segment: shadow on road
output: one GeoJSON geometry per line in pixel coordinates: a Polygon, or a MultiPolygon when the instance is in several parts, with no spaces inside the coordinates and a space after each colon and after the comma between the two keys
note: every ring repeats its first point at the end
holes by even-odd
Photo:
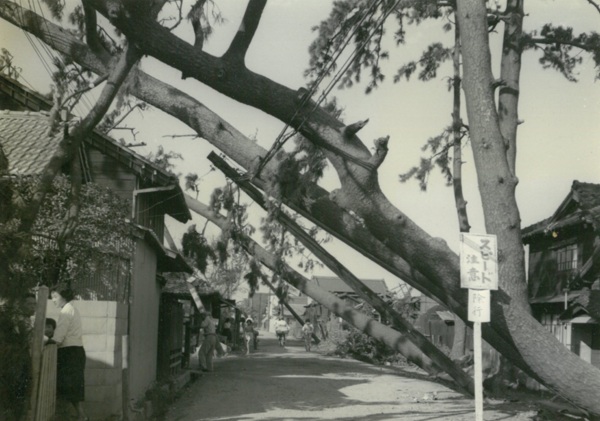
{"type": "MultiPolygon", "coordinates": [[[[215,360],[215,372],[205,373],[185,391],[169,410],[166,419],[171,421],[220,420],[361,420],[378,421],[398,419],[409,420],[473,420],[473,402],[440,384],[424,380],[419,376],[403,377],[392,369],[370,365],[356,361],[327,357],[316,352],[307,353],[301,341],[290,339],[284,348],[279,346],[273,334],[261,332],[259,349],[249,355],[235,354],[215,360]]],[[[512,411],[495,411],[493,416],[486,412],[486,420],[527,420],[512,411]]]]}

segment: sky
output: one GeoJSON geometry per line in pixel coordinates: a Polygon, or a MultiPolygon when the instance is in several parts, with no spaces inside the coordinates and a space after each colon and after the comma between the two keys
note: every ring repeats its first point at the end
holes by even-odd
{"type": "MultiPolygon", "coordinates": [[[[450,46],[452,35],[441,31],[439,23],[433,22],[409,29],[406,44],[399,47],[386,43],[392,57],[383,67],[387,77],[383,85],[371,95],[364,95],[364,87],[332,91],[344,109],[343,120],[349,123],[368,118],[370,123],[358,134],[370,149],[375,138],[390,135],[389,153],[379,172],[381,186],[391,202],[432,235],[444,239],[452,249],[458,251],[458,226],[452,189],[445,186],[441,176],[436,173],[431,176],[427,192],[421,192],[416,180],[401,184],[397,176],[417,165],[422,154],[420,149],[429,137],[437,135],[450,121],[452,96],[447,87],[447,80],[453,73],[449,64],[442,67],[434,81],[422,82],[413,79],[394,84],[392,80],[395,70],[407,61],[417,59],[428,43],[441,40],[450,46]]],[[[583,61],[578,70],[578,83],[569,82],[555,71],[542,69],[538,62],[539,53],[530,50],[523,57],[519,114],[524,123],[519,126],[517,169],[518,179],[517,196],[523,227],[550,216],[568,193],[573,180],[600,183],[600,92],[592,59],[586,54],[581,55],[583,61]]],[[[268,2],[246,60],[247,67],[295,90],[307,83],[302,74],[308,65],[308,46],[315,36],[311,28],[327,17],[333,1],[321,0],[279,0],[268,2]]],[[[183,175],[192,172],[202,176],[200,199],[207,200],[213,188],[225,184],[224,176],[217,172],[210,172],[206,157],[214,148],[203,139],[170,136],[194,133],[190,128],[157,110],[150,110],[143,114],[135,113],[124,122],[138,131],[135,141],[143,141],[148,145],[134,150],[142,154],[155,152],[160,144],[168,151],[180,152],[185,159],[176,162],[176,172],[183,175]]],[[[248,136],[256,136],[260,144],[268,149],[283,127],[283,123],[257,110],[238,103],[191,79],[182,80],[179,72],[151,58],[143,58],[142,69],[192,95],[248,136]]],[[[526,0],[525,30],[539,29],[544,22],[574,26],[577,32],[600,28],[600,14],[584,0],[526,0]]],[[[41,92],[48,92],[50,81],[29,39],[19,30],[0,20],[0,46],[10,50],[22,72],[25,83],[41,92]]],[[[246,1],[216,1],[227,23],[215,28],[215,34],[203,45],[206,52],[218,56],[225,51],[239,25],[246,1]]],[[[397,287],[399,280],[346,246],[333,241],[326,247],[359,278],[384,279],[390,288],[397,287]]],[[[464,189],[473,233],[485,233],[473,163],[467,147],[464,158],[464,189]]],[[[498,75],[501,34],[491,33],[494,73],[498,75]]],[[[175,31],[176,35],[188,41],[194,39],[191,25],[184,20],[175,31]]],[[[329,189],[339,186],[335,173],[329,171],[322,185],[329,189]]],[[[175,237],[180,238],[186,227],[171,221],[169,226],[175,237]]],[[[133,140],[127,131],[112,131],[111,136],[133,140]]],[[[252,205],[249,210],[254,216],[262,214],[257,205],[252,205]]],[[[332,275],[327,269],[316,269],[313,275],[332,275]]],[[[193,221],[201,227],[205,222],[196,216],[193,221]]],[[[68,7],[77,3],[67,0],[68,7]]],[[[83,114],[86,106],[77,108],[83,114]]]]}

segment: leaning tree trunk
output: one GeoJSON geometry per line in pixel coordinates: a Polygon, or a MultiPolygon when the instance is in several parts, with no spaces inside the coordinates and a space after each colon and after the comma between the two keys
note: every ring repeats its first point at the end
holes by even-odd
{"type": "MultiPolygon", "coordinates": [[[[271,210],[278,222],[317,258],[354,291],[361,299],[372,307],[387,320],[391,322],[393,328],[403,334],[405,338],[416,346],[429,358],[450,376],[462,389],[467,390],[472,394],[474,393],[473,383],[472,379],[400,314],[360,280],[328,252],[290,217],[280,210],[271,210]]],[[[259,191],[249,182],[238,176],[237,172],[215,153],[211,152],[208,157],[211,162],[229,178],[233,180],[246,194],[266,211],[269,211],[263,193],[259,191]]]]}
{"type": "MultiPolygon", "coordinates": [[[[379,340],[406,357],[408,361],[412,362],[431,374],[438,374],[439,370],[432,361],[402,335],[389,327],[356,310],[334,295],[324,290],[308,279],[299,274],[285,264],[282,265],[278,258],[248,237],[240,236],[244,249],[250,254],[271,270],[280,273],[283,279],[290,284],[357,328],[375,339],[379,340]]],[[[190,209],[199,215],[209,220],[222,229],[227,229],[229,223],[224,217],[214,212],[209,207],[186,194],[186,202],[190,209]]]]}
{"type": "Polygon", "coordinates": [[[462,30],[461,40],[463,55],[464,85],[472,146],[487,231],[498,235],[500,276],[502,288],[510,292],[510,301],[495,300],[495,306],[500,307],[506,321],[506,326],[515,344],[534,372],[574,403],[589,410],[600,417],[600,401],[597,394],[600,389],[600,370],[588,364],[583,364],[581,359],[557,341],[548,341],[540,331],[533,328],[531,317],[525,318],[523,313],[527,312],[526,295],[523,250],[520,232],[520,216],[515,198],[516,176],[507,156],[508,143],[500,129],[499,119],[494,100],[494,81],[492,75],[487,26],[487,15],[484,2],[477,0],[464,0],[457,3],[458,21],[462,30]]]}
{"type": "MultiPolygon", "coordinates": [[[[302,134],[323,149],[337,171],[343,186],[342,190],[330,195],[322,189],[315,188],[314,195],[301,203],[287,203],[302,214],[383,267],[424,293],[437,298],[466,321],[466,292],[460,289],[458,256],[441,240],[432,238],[390,203],[381,192],[377,180],[376,169],[385,155],[380,149],[373,156],[356,135],[344,130],[344,125],[319,109],[311,114],[298,109],[298,93],[247,70],[237,54],[230,54],[218,59],[198,50],[144,17],[119,14],[112,22],[146,54],[151,55],[236,100],[262,110],[299,129],[302,134]]],[[[600,388],[600,371],[571,353],[537,322],[522,305],[514,303],[504,289],[492,293],[492,320],[483,329],[484,339],[523,369],[547,386],[578,405],[600,415],[600,401],[590,398],[588,391],[600,388]],[[572,370],[567,373],[552,361],[559,361],[572,370]],[[587,386],[582,386],[581,378],[586,378],[587,386]]],[[[138,72],[138,82],[129,92],[183,121],[249,171],[266,152],[246,138],[201,104],[176,89],[138,72]]],[[[104,73],[107,65],[66,32],[36,15],[22,11],[16,4],[7,1],[0,4],[0,16],[31,32],[92,70],[104,73]]],[[[511,244],[519,229],[518,214],[504,212],[512,208],[494,200],[483,208],[487,218],[491,212],[504,216],[506,223],[486,225],[488,232],[499,234],[500,250],[512,251],[505,244],[511,244]]],[[[509,270],[501,276],[517,283],[524,280],[524,265],[520,277],[512,278],[519,270],[509,270]]],[[[105,3],[101,0],[92,0],[102,14],[108,15],[105,3]]],[[[242,37],[252,37],[253,32],[241,28],[242,37]]],[[[460,22],[464,33],[472,35],[466,23],[460,22]]],[[[515,200],[504,189],[499,196],[515,200]]],[[[503,252],[503,258],[520,256],[503,252]]],[[[306,111],[310,111],[315,104],[307,104],[306,111]]],[[[491,84],[491,80],[485,79],[478,82],[491,84]]],[[[249,10],[257,2],[250,1],[249,10]]],[[[249,44],[239,44],[243,50],[249,44]]],[[[492,186],[482,185],[482,191],[492,186]]],[[[501,182],[514,183],[503,178],[501,182]]]]}

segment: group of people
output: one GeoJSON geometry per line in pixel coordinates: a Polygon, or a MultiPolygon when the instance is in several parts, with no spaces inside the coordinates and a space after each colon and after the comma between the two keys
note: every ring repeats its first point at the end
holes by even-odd
{"type": "MultiPolygon", "coordinates": [[[[62,415],[66,420],[69,403],[77,411],[77,420],[82,421],[88,419],[83,408],[83,403],[85,399],[85,384],[84,373],[86,361],[86,354],[83,346],[81,317],[78,310],[71,302],[75,296],[73,291],[67,284],[61,284],[51,290],[50,298],[59,310],[58,320],[50,318],[45,318],[44,344],[57,344],[57,350],[56,384],[57,414],[59,420],[62,415]]],[[[31,293],[26,296],[23,304],[25,316],[31,319],[30,325],[33,326],[33,321],[36,310],[37,300],[35,294],[31,293]]],[[[22,378],[29,379],[31,374],[27,373],[22,378]]]]}
{"type": "MultiPolygon", "coordinates": [[[[289,332],[290,328],[286,320],[281,316],[280,316],[275,324],[275,330],[278,340],[280,346],[285,348],[286,337],[289,332]]],[[[310,320],[306,319],[302,327],[302,335],[304,340],[305,350],[310,352],[312,341],[312,336],[314,331],[314,327],[310,320]]]]}
{"type": "MultiPolygon", "coordinates": [[[[200,369],[208,372],[213,371],[213,361],[214,355],[218,350],[220,343],[215,322],[206,311],[200,311],[200,334],[203,339],[198,353],[200,369]]],[[[249,355],[252,349],[257,350],[259,333],[252,318],[247,316],[241,326],[241,333],[244,340],[245,354],[249,355]]],[[[283,317],[279,317],[275,324],[275,330],[280,346],[285,347],[286,341],[286,337],[290,330],[288,323],[283,317]]],[[[302,334],[306,351],[311,351],[312,337],[314,330],[314,326],[307,318],[302,328],[302,334]]],[[[232,319],[226,318],[220,331],[228,344],[231,344],[232,338],[232,319]]]]}

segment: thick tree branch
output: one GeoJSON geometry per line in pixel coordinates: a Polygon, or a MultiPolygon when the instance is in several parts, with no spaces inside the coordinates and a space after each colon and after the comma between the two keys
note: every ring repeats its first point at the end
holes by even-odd
{"type": "Polygon", "coordinates": [[[239,28],[232,42],[223,57],[226,60],[238,60],[243,61],[247,51],[255,34],[267,0],[250,0],[247,7],[239,28]]]}
{"type": "Polygon", "coordinates": [[[585,51],[592,52],[594,51],[594,49],[585,44],[578,42],[570,41],[566,41],[563,39],[555,39],[551,37],[546,37],[542,38],[531,38],[527,40],[527,45],[556,45],[554,44],[562,45],[566,45],[578,48],[585,51]]]}
{"type": "MultiPolygon", "coordinates": [[[[298,204],[297,207],[347,242],[386,267],[394,269],[393,273],[425,293],[436,297],[446,304],[462,318],[466,319],[466,297],[459,285],[459,259],[445,243],[426,234],[388,202],[380,191],[376,177],[332,152],[328,156],[341,178],[359,180],[353,185],[346,186],[339,198],[339,203],[362,217],[365,225],[359,224],[342,208],[331,202],[326,192],[318,189],[312,205],[298,204]],[[359,227],[359,231],[353,231],[351,227],[359,227]],[[401,275],[405,269],[407,277],[401,275]]],[[[528,373],[543,373],[542,382],[550,388],[558,390],[570,400],[600,414],[599,402],[589,403],[582,397],[590,387],[600,389],[600,371],[579,359],[563,346],[518,304],[512,303],[510,297],[503,291],[492,292],[492,321],[484,327],[484,338],[528,373]],[[547,360],[561,361],[570,368],[566,374],[560,365],[548,367],[547,360]],[[581,385],[581,378],[587,378],[587,384],[581,385]],[[527,364],[521,359],[520,354],[526,358],[527,364]]],[[[295,91],[284,88],[264,77],[219,65],[219,60],[204,54],[199,55],[191,51],[190,57],[180,53],[194,50],[189,45],[181,51],[179,41],[153,32],[156,27],[147,25],[147,19],[142,18],[138,26],[140,31],[133,41],[144,44],[146,36],[151,45],[144,48],[155,48],[172,67],[193,69],[198,79],[204,78],[207,84],[235,99],[244,98],[245,102],[279,118],[287,116],[297,126],[301,120],[293,118],[295,91]]],[[[240,133],[190,97],[149,77],[144,77],[133,89],[135,95],[185,122],[246,168],[252,168],[257,158],[264,154],[264,149],[246,140],[240,133]],[[242,148],[238,142],[246,142],[242,148]]],[[[325,113],[317,111],[302,128],[315,143],[320,139],[365,160],[370,155],[364,146],[347,142],[344,146],[339,128],[344,125],[325,113]]],[[[0,16],[6,15],[37,35],[59,38],[62,45],[51,44],[55,48],[80,46],[62,31],[54,32],[45,28],[35,27],[9,14],[16,7],[15,3],[5,2],[0,5],[0,16]]],[[[484,212],[493,211],[508,218],[500,227],[487,227],[489,232],[496,233],[498,229],[518,232],[519,224],[511,212],[505,212],[506,203],[512,203],[509,193],[508,202],[502,203],[504,191],[498,197],[500,201],[492,200],[484,212]]],[[[67,54],[79,53],[79,58],[86,57],[103,71],[104,65],[84,47],[81,51],[66,49],[67,54]]],[[[510,187],[514,189],[514,181],[503,176],[495,179],[497,183],[510,182],[510,187]]],[[[474,8],[481,6],[466,0],[465,7],[474,8]]],[[[501,277],[513,278],[513,274],[500,272],[501,277]]],[[[505,145],[501,135],[497,140],[499,145],[505,145]]],[[[485,86],[490,89],[491,77],[485,86]]],[[[471,130],[476,125],[469,120],[471,130]]],[[[481,188],[488,188],[485,183],[480,183],[481,188]]],[[[515,278],[525,278],[515,274],[515,278]]]]}
{"type": "MultiPolygon", "coordinates": [[[[364,225],[349,213],[328,199],[329,193],[317,187],[312,190],[312,196],[308,199],[312,204],[308,210],[304,204],[286,203],[293,209],[334,236],[357,250],[371,260],[425,294],[448,306],[465,321],[467,304],[465,292],[459,288],[458,277],[458,270],[453,274],[449,273],[440,280],[430,280],[371,234],[364,225]]],[[[255,142],[248,139],[229,124],[192,97],[138,70],[133,70],[136,72],[133,78],[137,83],[130,86],[130,93],[140,99],[180,120],[196,131],[200,137],[206,139],[226,154],[234,161],[248,170],[254,166],[258,158],[267,152],[255,142]]],[[[23,29],[30,31],[40,39],[51,45],[60,47],[59,51],[72,56],[79,64],[101,75],[107,71],[105,64],[84,45],[57,26],[11,3],[6,3],[11,7],[0,8],[0,16],[23,29]]],[[[484,327],[484,337],[505,355],[510,357],[523,369],[527,369],[511,341],[506,339],[506,332],[501,329],[499,334],[487,324],[484,327]]],[[[433,261],[438,259],[435,253],[426,250],[428,258],[433,261]]],[[[275,163],[269,163],[265,169],[272,172],[276,171],[275,163]]],[[[265,190],[266,186],[262,180],[255,179],[260,188],[265,190]]],[[[501,327],[502,320],[494,320],[501,327]]],[[[434,240],[434,244],[442,244],[434,240]]]]}
{"type": "Polygon", "coordinates": [[[485,3],[478,0],[463,0],[457,3],[457,16],[461,31],[461,43],[463,62],[463,83],[470,129],[470,137],[485,220],[486,232],[497,235],[499,250],[499,279],[501,288],[509,292],[511,299],[506,301],[493,292],[493,317],[503,317],[508,336],[526,360],[532,371],[541,377],[546,384],[577,406],[584,407],[594,414],[600,416],[600,401],[591,402],[586,396],[587,391],[600,387],[600,370],[589,364],[581,364],[581,359],[557,341],[547,337],[528,311],[524,269],[525,265],[520,230],[520,217],[515,195],[517,180],[511,170],[506,153],[505,140],[501,132],[491,84],[493,80],[487,26],[485,3]],[[548,364],[548,361],[560,361],[562,364],[548,364]],[[579,387],[582,378],[586,378],[586,384],[579,387]],[[538,354],[542,343],[544,355],[538,354]]]}
{"type": "Polygon", "coordinates": [[[102,44],[100,42],[97,30],[97,22],[96,13],[95,9],[84,0],[82,3],[84,13],[85,21],[86,41],[91,50],[95,52],[98,52],[103,50],[102,44]]]}
{"type": "MultiPolygon", "coordinates": [[[[342,123],[310,101],[298,110],[297,92],[250,71],[238,60],[230,60],[226,57],[218,58],[197,50],[191,45],[175,36],[155,22],[141,16],[128,16],[124,13],[117,15],[111,15],[104,0],[91,0],[98,11],[110,18],[112,23],[124,33],[128,38],[146,54],[150,55],[179,70],[188,77],[192,77],[210,86],[220,92],[240,102],[260,109],[283,121],[288,122],[302,134],[320,146],[332,151],[345,150],[346,154],[363,161],[370,157],[369,149],[355,136],[350,141],[341,133],[342,123]]],[[[371,177],[371,171],[336,153],[329,153],[327,157],[338,168],[352,169],[359,178],[371,177]]]]}
{"type": "Polygon", "coordinates": [[[84,137],[88,136],[109,108],[121,85],[140,56],[132,47],[128,47],[126,51],[121,56],[110,76],[97,102],[87,116],[75,127],[70,135],[62,140],[56,153],[50,160],[42,174],[31,201],[24,211],[19,228],[20,232],[29,232],[34,222],[40,207],[56,175],[60,169],[78,149],[84,137]]]}
{"type": "MultiPolygon", "coordinates": [[[[410,362],[414,358],[418,358],[422,361],[424,369],[428,372],[436,372],[436,369],[425,355],[402,335],[389,327],[382,324],[356,310],[334,295],[320,288],[313,282],[299,274],[286,264],[282,264],[279,258],[266,250],[247,236],[240,234],[240,239],[245,250],[273,272],[280,273],[283,279],[302,292],[323,305],[335,314],[370,336],[385,343],[393,349],[405,355],[410,355],[410,362]]],[[[188,195],[184,195],[189,209],[223,229],[228,229],[228,222],[225,217],[221,216],[205,205],[188,195]]]]}
{"type": "MultiPolygon", "coordinates": [[[[393,327],[401,333],[440,368],[450,375],[464,392],[473,395],[474,391],[472,379],[468,376],[434,345],[428,340],[397,312],[388,305],[376,294],[312,238],[291,218],[283,212],[272,209],[278,222],[342,280],[356,292],[358,296],[393,323],[393,327]]],[[[268,210],[263,194],[242,177],[221,158],[212,152],[207,158],[229,178],[234,182],[253,200],[264,209],[268,210]]],[[[405,355],[422,368],[426,363],[415,356],[405,355]]]]}
{"type": "Polygon", "coordinates": [[[591,4],[600,14],[600,5],[594,1],[592,0],[587,0],[589,4],[591,4]]]}
{"type": "Polygon", "coordinates": [[[374,141],[375,151],[374,155],[369,159],[369,163],[373,165],[374,168],[378,168],[383,163],[388,152],[388,143],[390,136],[388,136],[379,138],[374,141]]]}

